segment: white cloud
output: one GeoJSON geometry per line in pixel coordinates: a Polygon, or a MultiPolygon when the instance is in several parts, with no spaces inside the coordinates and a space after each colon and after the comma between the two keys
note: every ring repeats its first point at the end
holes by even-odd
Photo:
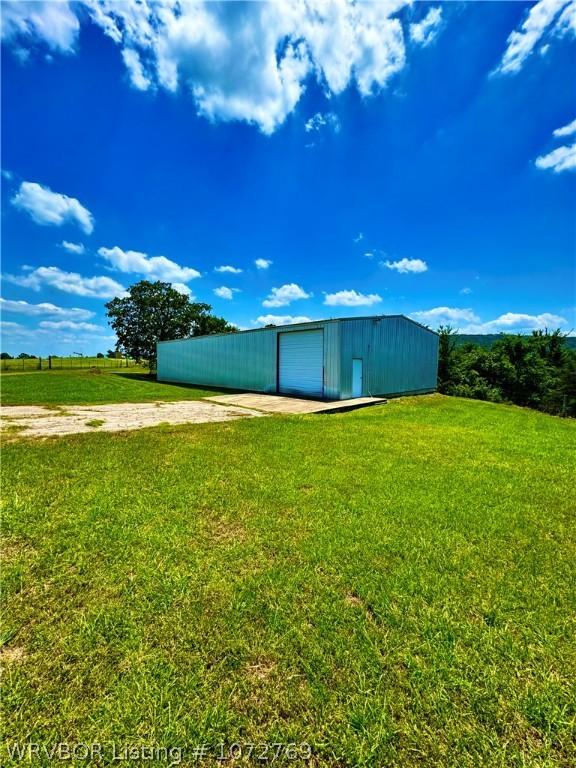
{"type": "Polygon", "coordinates": [[[344,290],[334,293],[327,293],[323,304],[331,306],[369,306],[381,302],[382,298],[377,294],[370,294],[366,295],[354,290],[344,290]]]}
{"type": "Polygon", "coordinates": [[[472,293],[472,289],[471,289],[468,287],[464,287],[458,292],[462,295],[468,295],[472,293]]]}
{"type": "Polygon", "coordinates": [[[273,262],[270,260],[262,258],[259,258],[254,261],[256,268],[260,270],[265,270],[269,268],[273,262]]]}
{"type": "Polygon", "coordinates": [[[576,4],[567,0],[541,0],[532,5],[519,29],[513,31],[508,38],[508,45],[501,62],[495,72],[503,74],[513,74],[518,72],[532,53],[543,36],[548,34],[548,37],[561,36],[570,32],[576,33],[576,24],[574,16],[576,4]]]}
{"type": "Polygon", "coordinates": [[[2,2],[2,12],[0,16],[2,39],[15,45],[18,51],[23,51],[22,47],[26,41],[43,40],[51,49],[66,53],[73,52],[80,27],[79,21],[68,2],[56,2],[49,0],[42,2],[28,2],[20,0],[16,2],[2,2]]]}
{"type": "Polygon", "coordinates": [[[394,270],[400,273],[422,273],[427,271],[428,267],[426,262],[420,259],[410,259],[404,258],[394,262],[386,261],[380,263],[390,270],[394,270]]]}
{"type": "Polygon", "coordinates": [[[576,169],[576,142],[575,144],[562,146],[557,148],[546,154],[537,158],[535,164],[539,169],[546,170],[551,170],[556,173],[576,169]]]}
{"type": "MultiPolygon", "coordinates": [[[[80,2],[11,3],[5,35],[14,45],[33,44],[40,39],[59,50],[71,51],[77,38],[79,22],[86,23],[90,17],[119,48],[133,86],[141,90],[162,88],[174,93],[180,88],[190,93],[199,114],[211,120],[241,120],[257,125],[264,133],[271,134],[294,109],[310,80],[315,79],[327,95],[337,95],[353,84],[364,98],[379,91],[405,66],[406,52],[404,32],[397,12],[410,5],[409,0],[391,0],[374,3],[317,0],[282,2],[222,3],[179,2],[118,2],[114,0],[84,0],[80,2]]],[[[422,44],[426,44],[428,36],[422,34],[422,44]]]]}
{"type": "Polygon", "coordinates": [[[49,225],[60,226],[66,223],[76,223],[86,234],[90,234],[94,227],[92,214],[76,199],[60,193],[56,193],[38,183],[25,181],[21,183],[19,190],[12,199],[12,205],[28,213],[35,222],[41,225],[49,225]]]}
{"type": "MultiPolygon", "coordinates": [[[[576,170],[576,143],[560,146],[546,154],[538,157],[535,161],[536,167],[542,170],[551,170],[555,173],[572,170],[576,170]]],[[[573,122],[553,131],[553,137],[566,137],[576,132],[576,119],[573,122]]]]}
{"type": "Polygon", "coordinates": [[[472,334],[482,334],[506,332],[513,333],[529,332],[533,330],[555,329],[566,325],[567,321],[564,317],[550,313],[544,313],[537,315],[507,312],[493,320],[478,324],[474,324],[466,326],[460,329],[460,332],[472,334]]]}
{"type": "Polygon", "coordinates": [[[312,294],[308,294],[302,287],[294,283],[289,284],[285,284],[278,288],[274,287],[267,298],[263,302],[263,306],[268,307],[277,307],[289,305],[293,301],[311,298],[312,294]]]}
{"type": "Polygon", "coordinates": [[[564,137],[576,133],[576,119],[570,123],[560,128],[553,131],[553,135],[556,137],[564,137]]]}
{"type": "Polygon", "coordinates": [[[43,287],[49,286],[70,294],[98,298],[111,298],[125,294],[125,288],[114,280],[104,276],[84,277],[77,273],[63,271],[56,267],[39,267],[28,272],[24,275],[17,276],[7,274],[3,275],[3,279],[8,282],[38,291],[43,287]]]}
{"type": "Polygon", "coordinates": [[[0,321],[0,328],[2,339],[12,343],[29,341],[33,343],[37,343],[39,337],[48,335],[54,333],[45,329],[29,328],[19,323],[6,321],[0,321]]]}
{"type": "Polygon", "coordinates": [[[451,325],[461,322],[466,322],[470,323],[479,322],[480,319],[471,308],[453,308],[444,306],[440,306],[429,310],[412,312],[409,316],[418,321],[418,322],[436,327],[440,325],[451,325]]]}
{"type": "Polygon", "coordinates": [[[40,328],[52,330],[72,330],[92,332],[105,332],[107,329],[101,326],[95,324],[84,322],[79,322],[67,320],[60,321],[42,321],[38,324],[40,328]]]}
{"type": "Polygon", "coordinates": [[[136,89],[144,91],[151,87],[152,83],[150,79],[145,75],[143,66],[139,54],[134,50],[130,48],[125,48],[122,52],[122,58],[130,76],[130,80],[132,84],[136,89]]]}
{"type": "MultiPolygon", "coordinates": [[[[20,344],[36,354],[39,338],[44,342],[57,345],[70,345],[71,349],[79,349],[85,345],[104,344],[113,345],[116,341],[115,335],[106,333],[106,329],[99,326],[92,326],[97,330],[89,330],[82,328],[77,329],[64,327],[60,328],[42,327],[30,328],[17,323],[7,322],[1,322],[0,327],[3,337],[8,338],[11,344],[20,344]]],[[[77,324],[87,326],[92,324],[77,324]]]]}
{"type": "Polygon", "coordinates": [[[171,287],[175,290],[185,295],[190,299],[194,299],[191,289],[186,284],[179,282],[172,282],[171,287]]]}
{"type": "Polygon", "coordinates": [[[359,232],[357,236],[353,238],[353,242],[357,244],[358,243],[359,243],[364,239],[364,235],[363,232],[359,232]]]}
{"type": "Polygon", "coordinates": [[[240,289],[225,287],[227,286],[222,286],[214,289],[214,294],[220,298],[228,300],[232,300],[234,292],[235,294],[240,289]]]}
{"type": "Polygon", "coordinates": [[[430,8],[427,14],[420,22],[416,23],[410,24],[409,30],[410,36],[413,42],[426,46],[432,42],[438,33],[441,22],[442,10],[440,7],[430,8]]]}
{"type": "Polygon", "coordinates": [[[313,321],[307,316],[296,316],[267,314],[269,315],[263,315],[258,317],[255,322],[261,325],[287,325],[311,322],[313,321]]]}
{"type": "Polygon", "coordinates": [[[199,112],[210,119],[243,120],[256,124],[264,133],[272,133],[295,107],[303,92],[307,78],[314,76],[331,92],[340,93],[353,81],[364,96],[386,84],[389,78],[404,66],[405,53],[402,29],[399,19],[389,18],[403,3],[353,5],[339,0],[329,5],[318,1],[307,3],[190,4],[170,5],[101,3],[95,21],[105,25],[109,35],[121,46],[139,52],[141,61],[146,61],[145,79],[174,92],[180,85],[190,91],[199,112]]]}
{"type": "Polygon", "coordinates": [[[85,246],[81,243],[76,244],[65,240],[60,244],[65,250],[71,253],[79,255],[83,254],[85,251],[85,246]]]}
{"type": "Polygon", "coordinates": [[[471,334],[493,334],[503,332],[516,333],[527,332],[539,329],[555,329],[566,325],[567,321],[564,317],[550,313],[544,313],[537,315],[509,312],[501,315],[493,320],[482,322],[479,316],[471,309],[465,308],[436,307],[430,310],[413,312],[409,316],[420,322],[436,328],[442,325],[451,325],[458,328],[460,333],[471,334]]]}
{"type": "Polygon", "coordinates": [[[25,301],[17,301],[0,298],[0,311],[29,316],[40,316],[45,315],[70,319],[82,320],[86,320],[94,316],[94,312],[80,308],[64,308],[47,302],[36,304],[31,304],[25,301]]]}
{"type": "Polygon", "coordinates": [[[333,112],[323,113],[318,112],[305,123],[305,132],[318,132],[325,128],[330,129],[337,133],[339,132],[341,127],[338,116],[333,112]]]}
{"type": "Polygon", "coordinates": [[[19,329],[24,329],[25,327],[18,323],[9,321],[0,321],[0,327],[4,332],[19,329]]]}
{"type": "Polygon", "coordinates": [[[154,280],[184,283],[199,277],[201,273],[192,268],[181,266],[163,256],[150,257],[144,253],[129,250],[125,251],[117,246],[110,248],[102,247],[98,249],[98,254],[108,261],[116,270],[125,273],[134,273],[143,275],[154,280]]]}
{"type": "Polygon", "coordinates": [[[562,36],[569,33],[576,35],[576,3],[572,0],[566,4],[560,16],[556,25],[556,30],[558,35],[562,36]]]}
{"type": "Polygon", "coordinates": [[[233,266],[227,265],[223,265],[225,266],[220,266],[216,267],[214,271],[218,273],[222,273],[239,274],[243,272],[242,268],[237,268],[233,266]]]}

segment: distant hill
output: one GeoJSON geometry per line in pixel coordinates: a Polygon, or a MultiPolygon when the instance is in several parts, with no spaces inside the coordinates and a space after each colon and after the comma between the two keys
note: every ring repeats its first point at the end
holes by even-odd
{"type": "MultiPolygon", "coordinates": [[[[457,345],[461,346],[467,343],[471,343],[483,347],[490,348],[501,336],[501,334],[458,334],[455,338],[457,345]]],[[[576,337],[566,337],[566,346],[570,349],[576,349],[576,337]]]]}

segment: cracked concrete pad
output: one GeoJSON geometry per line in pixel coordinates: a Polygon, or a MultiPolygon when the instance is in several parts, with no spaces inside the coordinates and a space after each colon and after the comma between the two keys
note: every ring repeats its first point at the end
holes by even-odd
{"type": "Polygon", "coordinates": [[[2,427],[13,431],[13,437],[47,437],[99,431],[110,432],[136,429],[163,424],[177,424],[221,422],[242,418],[262,417],[264,413],[246,408],[224,406],[204,401],[179,401],[174,402],[123,403],[119,404],[80,406],[62,406],[62,411],[38,406],[8,406],[1,409],[2,427]]]}

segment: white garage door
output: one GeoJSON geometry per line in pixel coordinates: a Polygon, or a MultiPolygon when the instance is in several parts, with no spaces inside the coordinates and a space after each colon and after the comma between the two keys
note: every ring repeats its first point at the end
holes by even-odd
{"type": "Polygon", "coordinates": [[[283,332],[279,334],[279,392],[284,393],[319,397],[323,397],[323,330],[305,331],[283,332]]]}

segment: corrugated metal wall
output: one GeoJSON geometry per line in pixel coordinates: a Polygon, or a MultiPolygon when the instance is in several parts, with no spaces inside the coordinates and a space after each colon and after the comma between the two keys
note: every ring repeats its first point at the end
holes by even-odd
{"type": "Polygon", "coordinates": [[[324,397],[338,399],[339,395],[340,348],[340,328],[337,322],[318,322],[279,328],[262,329],[234,334],[227,334],[158,343],[158,355],[157,372],[159,381],[183,382],[209,387],[237,389],[272,393],[277,391],[277,367],[278,333],[301,330],[324,329],[324,397]]]}
{"type": "Polygon", "coordinates": [[[276,388],[276,333],[260,332],[216,335],[159,343],[158,348],[157,374],[159,380],[235,389],[243,389],[266,392],[273,392],[276,388]]]}
{"type": "Polygon", "coordinates": [[[363,358],[363,395],[386,395],[435,390],[437,383],[438,336],[402,316],[391,316],[379,318],[363,318],[341,321],[341,399],[352,397],[352,358],[363,358]]]}
{"type": "Polygon", "coordinates": [[[363,359],[363,395],[387,395],[436,390],[437,377],[438,336],[402,316],[346,319],[219,335],[158,343],[158,379],[162,381],[182,382],[208,387],[238,389],[273,393],[277,391],[277,372],[278,334],[292,331],[324,329],[324,397],[331,399],[347,399],[352,397],[352,358],[363,359]]]}

